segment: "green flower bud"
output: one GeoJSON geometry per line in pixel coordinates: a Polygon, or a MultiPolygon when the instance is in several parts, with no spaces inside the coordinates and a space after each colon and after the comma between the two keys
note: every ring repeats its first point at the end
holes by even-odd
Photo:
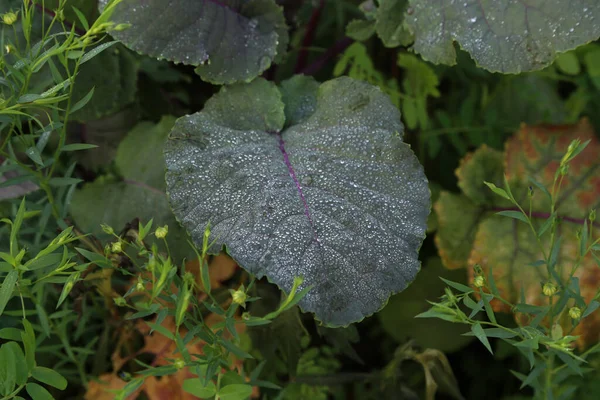
{"type": "Polygon", "coordinates": [[[120,23],[122,24],[117,24],[113,29],[113,30],[118,31],[122,31],[130,28],[133,25],[126,23],[120,23]]]}
{"type": "Polygon", "coordinates": [[[113,299],[115,304],[120,307],[127,305],[126,304],[126,300],[122,297],[120,296],[113,299]]]}
{"type": "Polygon", "coordinates": [[[118,242],[113,242],[111,245],[111,252],[114,253],[121,253],[122,251],[122,245],[120,241],[116,241],[118,242]]]}
{"type": "Polygon", "coordinates": [[[185,367],[185,361],[182,359],[177,359],[173,364],[176,369],[181,369],[185,367]]]}
{"type": "Polygon", "coordinates": [[[159,239],[163,239],[167,236],[168,232],[168,225],[166,225],[162,227],[158,227],[155,232],[155,236],[159,239]]]}
{"type": "Polygon", "coordinates": [[[556,285],[552,282],[546,282],[543,286],[542,290],[544,295],[550,297],[557,293],[557,289],[556,285]]]}
{"type": "Polygon", "coordinates": [[[104,224],[101,224],[101,227],[104,232],[110,235],[113,235],[114,233],[114,231],[112,227],[108,225],[104,224]]]}
{"type": "Polygon", "coordinates": [[[588,216],[590,222],[594,222],[596,219],[596,210],[594,209],[590,211],[589,216],[589,218],[588,216]]]}
{"type": "Polygon", "coordinates": [[[16,13],[11,11],[12,12],[8,12],[2,15],[2,22],[7,25],[12,25],[17,21],[18,17],[16,13]]]}
{"type": "Polygon", "coordinates": [[[246,293],[242,290],[238,290],[234,291],[232,289],[231,293],[234,304],[235,303],[245,308],[245,304],[247,297],[246,293]]]}
{"type": "Polygon", "coordinates": [[[473,282],[474,286],[478,288],[482,288],[485,284],[485,280],[483,276],[479,275],[475,277],[473,282]]]}
{"type": "Polygon", "coordinates": [[[570,317],[575,320],[579,320],[581,318],[582,312],[580,308],[578,307],[571,307],[568,312],[570,317]]]}

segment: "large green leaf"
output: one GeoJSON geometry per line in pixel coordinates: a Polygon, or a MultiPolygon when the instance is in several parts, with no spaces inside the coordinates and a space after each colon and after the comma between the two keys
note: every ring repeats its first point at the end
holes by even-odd
{"type": "MultiPolygon", "coordinates": [[[[186,64],[198,66],[197,73],[205,80],[217,84],[230,83],[238,81],[249,81],[267,69],[275,59],[285,51],[288,41],[287,29],[282,10],[273,0],[123,0],[115,8],[111,18],[117,24],[131,24],[128,29],[117,29],[112,31],[113,36],[135,51],[155,57],[186,64]]],[[[105,6],[108,0],[101,0],[100,5],[105,6]]]]}
{"type": "MultiPolygon", "coordinates": [[[[211,250],[216,254],[225,244],[231,256],[242,266],[259,277],[265,276],[288,292],[296,276],[304,276],[304,287],[312,285],[312,289],[299,304],[304,310],[314,312],[318,319],[331,326],[349,325],[379,310],[391,294],[403,290],[415,277],[419,269],[418,250],[423,240],[430,206],[430,194],[423,170],[409,146],[402,142],[402,126],[398,110],[379,89],[368,84],[344,77],[328,81],[317,88],[312,107],[304,101],[283,103],[281,93],[275,85],[262,79],[225,88],[207,102],[203,111],[177,120],[165,148],[167,190],[175,214],[190,233],[196,243],[202,243],[205,226],[210,222],[215,243],[211,250]],[[313,113],[285,129],[285,115],[296,117],[302,114],[290,107],[314,108],[313,113]]],[[[285,99],[291,98],[294,85],[285,85],[285,99]]],[[[305,100],[312,98],[300,91],[305,100]]]]}
{"type": "Polygon", "coordinates": [[[480,66],[491,71],[514,73],[541,69],[552,63],[558,53],[564,52],[600,37],[600,2],[593,0],[566,1],[562,0],[536,0],[532,1],[510,0],[449,0],[441,2],[437,0],[409,0],[410,4],[405,21],[413,32],[415,40],[413,48],[427,60],[435,63],[456,64],[455,41],[474,58],[480,66]]]}

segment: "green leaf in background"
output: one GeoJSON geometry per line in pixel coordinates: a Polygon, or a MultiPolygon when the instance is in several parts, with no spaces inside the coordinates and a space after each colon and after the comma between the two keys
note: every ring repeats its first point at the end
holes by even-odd
{"type": "Polygon", "coordinates": [[[137,77],[138,63],[131,51],[121,45],[117,44],[103,51],[81,66],[73,90],[73,102],[78,101],[88,94],[93,87],[94,94],[88,103],[79,110],[72,114],[73,120],[84,121],[96,120],[121,110],[134,101],[137,88],[137,77]]]}
{"type": "Polygon", "coordinates": [[[434,63],[456,64],[455,41],[470,54],[480,67],[494,72],[515,73],[541,69],[552,63],[559,53],[565,52],[600,37],[600,3],[595,0],[582,0],[575,2],[559,0],[548,0],[535,3],[509,0],[497,0],[485,2],[478,0],[450,1],[440,2],[436,0],[409,0],[410,5],[407,11],[406,21],[415,38],[413,49],[425,59],[434,63]]]}
{"type": "Polygon", "coordinates": [[[186,379],[183,383],[183,390],[191,394],[200,398],[210,398],[216,394],[216,388],[214,382],[209,381],[205,386],[199,378],[194,378],[192,379],[186,379]]]}
{"type": "Polygon", "coordinates": [[[232,384],[224,387],[219,390],[218,394],[220,399],[225,400],[246,400],[252,393],[252,386],[245,384],[232,384]]]}
{"type": "MultiPolygon", "coordinates": [[[[318,88],[314,113],[300,123],[284,129],[285,115],[281,92],[273,83],[258,78],[249,84],[226,87],[208,101],[203,111],[177,120],[165,148],[167,190],[174,212],[197,244],[202,244],[206,223],[211,222],[211,252],[217,253],[225,246],[232,257],[243,267],[259,277],[266,276],[283,290],[289,292],[296,276],[304,276],[302,288],[314,286],[298,304],[329,326],[348,325],[378,311],[392,294],[403,290],[415,277],[419,269],[418,251],[425,233],[430,193],[422,168],[410,147],[402,141],[402,127],[398,110],[380,90],[366,83],[343,77],[326,82],[318,88]]],[[[294,110],[287,115],[298,115],[294,110]]]]}
{"type": "MultiPolygon", "coordinates": [[[[112,30],[112,35],[134,51],[154,57],[166,59],[177,63],[198,66],[197,71],[202,79],[217,84],[232,83],[238,81],[249,81],[264,71],[285,52],[288,41],[288,34],[282,10],[273,0],[257,0],[240,2],[236,0],[145,0],[124,0],[114,8],[111,20],[117,24],[130,24],[129,28],[112,30]],[[157,29],[147,29],[153,25],[157,29]]],[[[109,0],[100,0],[100,6],[105,6],[109,0]]]]}
{"type": "Polygon", "coordinates": [[[350,21],[346,27],[346,35],[355,40],[360,41],[364,41],[370,38],[375,32],[375,21],[357,20],[350,21]]]}
{"type": "Polygon", "coordinates": [[[418,314],[426,311],[432,307],[427,301],[437,301],[444,293],[445,283],[438,277],[443,277],[449,280],[466,283],[467,278],[465,270],[451,271],[444,268],[440,259],[436,257],[427,260],[414,282],[403,292],[391,297],[387,305],[377,314],[385,331],[400,343],[405,343],[407,339],[414,339],[417,344],[423,348],[437,349],[445,353],[450,353],[458,350],[468,344],[473,339],[461,335],[469,330],[467,325],[454,323],[435,318],[413,318],[418,314]]]}
{"type": "MultiPolygon", "coordinates": [[[[142,122],[132,129],[120,143],[114,163],[123,176],[123,180],[119,181],[108,176],[98,178],[95,182],[87,184],[76,190],[71,203],[71,213],[78,226],[86,231],[98,235],[102,234],[101,224],[106,224],[118,230],[137,217],[144,223],[153,218],[155,226],[169,225],[169,232],[166,238],[173,256],[180,260],[193,254],[192,250],[187,243],[187,235],[176,220],[171,211],[164,190],[164,159],[162,152],[164,141],[175,120],[173,117],[166,116],[157,124],[142,122]]],[[[147,236],[152,243],[154,235],[147,236]]]]}
{"type": "Polygon", "coordinates": [[[375,28],[378,36],[386,47],[408,46],[413,40],[412,35],[404,21],[404,15],[408,8],[409,0],[379,0],[379,6],[376,12],[376,19],[375,28]]]}

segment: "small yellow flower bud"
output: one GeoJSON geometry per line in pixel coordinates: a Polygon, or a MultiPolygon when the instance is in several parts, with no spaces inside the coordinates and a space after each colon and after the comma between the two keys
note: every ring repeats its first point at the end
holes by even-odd
{"type": "Polygon", "coordinates": [[[159,239],[163,239],[167,236],[168,232],[168,225],[166,225],[162,227],[158,227],[155,232],[155,236],[159,239]]]}
{"type": "Polygon", "coordinates": [[[11,45],[5,45],[5,50],[6,54],[10,54],[10,53],[15,51],[15,48],[11,45]]]}
{"type": "Polygon", "coordinates": [[[118,242],[113,242],[111,245],[111,252],[115,253],[119,253],[122,252],[122,245],[120,241],[116,241],[118,242]]]}
{"type": "Polygon", "coordinates": [[[119,296],[119,297],[114,298],[114,301],[116,305],[121,307],[126,305],[126,301],[123,297],[119,296]]]}
{"type": "Polygon", "coordinates": [[[140,275],[139,277],[138,275],[138,280],[136,284],[136,290],[139,292],[141,292],[145,290],[145,288],[143,280],[140,275]]]}
{"type": "Polygon", "coordinates": [[[178,359],[174,361],[174,364],[173,364],[176,369],[181,369],[185,367],[185,361],[182,359],[178,359]]]}
{"type": "Polygon", "coordinates": [[[242,290],[235,290],[237,291],[232,291],[231,295],[232,293],[233,302],[242,306],[243,307],[245,307],[245,302],[247,298],[247,297],[246,293],[242,290]]]}
{"type": "Polygon", "coordinates": [[[485,280],[483,276],[480,275],[475,277],[473,283],[475,287],[480,288],[484,286],[485,284],[485,280]]]}
{"type": "Polygon", "coordinates": [[[113,235],[114,233],[114,232],[113,228],[108,225],[104,224],[101,224],[101,227],[104,232],[110,235],[113,235]]]}
{"type": "Polygon", "coordinates": [[[557,289],[556,285],[552,282],[548,282],[544,284],[542,290],[544,295],[549,297],[554,295],[557,291],[557,289]]]}
{"type": "Polygon", "coordinates": [[[8,12],[2,15],[2,22],[7,25],[11,25],[15,23],[17,21],[18,17],[16,13],[11,11],[12,12],[8,12]]]}
{"type": "Polygon", "coordinates": [[[130,28],[133,25],[126,23],[120,23],[122,24],[117,24],[113,29],[113,30],[118,31],[122,31],[130,28]]]}
{"type": "Polygon", "coordinates": [[[569,315],[572,319],[579,320],[581,317],[582,313],[580,308],[578,307],[571,307],[569,310],[569,315]]]}

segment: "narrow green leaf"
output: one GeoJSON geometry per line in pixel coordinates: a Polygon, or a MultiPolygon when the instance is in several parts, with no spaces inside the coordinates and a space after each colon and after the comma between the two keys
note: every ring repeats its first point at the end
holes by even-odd
{"type": "Polygon", "coordinates": [[[158,332],[164,336],[172,340],[174,340],[174,336],[172,332],[171,332],[163,326],[155,323],[147,322],[146,323],[153,331],[157,331],[158,332]]]}
{"type": "Polygon", "coordinates": [[[251,355],[242,350],[236,346],[231,342],[227,340],[222,340],[221,343],[226,349],[239,358],[248,359],[252,359],[255,358],[251,355]]]}
{"type": "Polygon", "coordinates": [[[98,147],[97,145],[91,144],[79,143],[75,143],[73,144],[69,144],[62,147],[61,150],[63,152],[75,151],[92,149],[98,147]]]}
{"type": "Polygon", "coordinates": [[[526,223],[529,223],[528,219],[524,214],[519,211],[512,211],[509,210],[505,211],[501,211],[496,213],[496,215],[504,216],[522,221],[526,223]]]}
{"type": "Polygon", "coordinates": [[[585,310],[583,314],[582,313],[582,318],[584,318],[588,316],[600,307],[600,303],[598,301],[594,300],[592,300],[588,305],[585,310]]]}
{"type": "Polygon", "coordinates": [[[76,15],[83,28],[87,31],[89,30],[89,24],[86,17],[85,16],[77,7],[73,6],[72,7],[72,8],[76,15]]]}
{"type": "Polygon", "coordinates": [[[480,323],[477,322],[471,326],[471,330],[474,336],[477,337],[480,341],[488,350],[492,355],[493,353],[490,343],[489,342],[484,330],[483,329],[480,323]]]}
{"type": "MultiPolygon", "coordinates": [[[[489,328],[483,330],[487,338],[499,338],[503,339],[512,338],[518,335],[516,332],[512,332],[501,328],[489,328]]],[[[467,332],[462,335],[466,336],[474,336],[473,332],[467,332]]]]}
{"type": "Polygon", "coordinates": [[[488,281],[489,287],[491,291],[494,296],[499,297],[499,291],[496,284],[493,274],[493,267],[490,266],[488,273],[488,281]]]}
{"type": "Polygon", "coordinates": [[[40,323],[43,333],[47,336],[45,337],[50,337],[51,334],[48,316],[43,306],[38,303],[36,303],[36,310],[40,323]]]}
{"type": "Polygon", "coordinates": [[[76,178],[58,177],[54,177],[49,180],[49,185],[55,187],[60,187],[74,185],[84,181],[81,179],[76,178]]]}
{"type": "Polygon", "coordinates": [[[528,180],[544,193],[548,198],[549,200],[553,199],[551,195],[544,185],[533,178],[534,177],[528,176],[528,180]]]}
{"type": "Polygon", "coordinates": [[[504,189],[498,188],[495,184],[487,182],[484,181],[485,184],[496,194],[508,200],[511,200],[507,193],[504,189]]]}
{"type": "Polygon", "coordinates": [[[21,333],[21,337],[24,345],[25,353],[25,357],[27,364],[28,370],[32,371],[35,366],[35,354],[36,344],[35,333],[31,324],[27,319],[23,319],[22,322],[24,329],[21,333]]]}
{"type": "Polygon", "coordinates": [[[61,305],[68,295],[72,289],[75,283],[79,280],[80,275],[80,271],[69,276],[68,280],[65,283],[58,301],[56,307],[57,308],[61,305]]]}
{"type": "Polygon", "coordinates": [[[91,50],[84,54],[82,58],[80,60],[80,65],[81,65],[90,60],[97,55],[103,51],[118,43],[118,41],[112,41],[100,45],[91,50]]]}
{"type": "Polygon", "coordinates": [[[60,390],[64,390],[67,386],[67,380],[60,374],[54,370],[46,367],[37,366],[33,369],[32,374],[33,378],[41,382],[54,387],[60,390]]]}
{"type": "Polygon", "coordinates": [[[26,390],[29,395],[31,396],[32,400],[54,400],[53,396],[44,388],[41,386],[35,383],[28,383],[26,386],[26,390]]]}
{"type": "Polygon", "coordinates": [[[440,277],[441,280],[450,286],[459,291],[465,293],[471,293],[475,291],[471,288],[465,285],[455,282],[448,280],[444,278],[440,277]]]}
{"type": "Polygon", "coordinates": [[[544,370],[545,370],[546,366],[545,364],[539,364],[535,366],[535,367],[529,374],[526,378],[522,383],[520,389],[522,389],[526,387],[531,385],[541,374],[544,370]]]}
{"type": "Polygon", "coordinates": [[[583,372],[580,366],[578,361],[565,352],[554,349],[550,350],[559,357],[567,366],[570,369],[577,374],[581,376],[583,376],[583,372]]]}
{"type": "Polygon", "coordinates": [[[252,393],[252,386],[245,384],[231,384],[220,389],[218,393],[220,400],[247,400],[252,393]]]}
{"type": "Polygon", "coordinates": [[[4,280],[0,289],[0,316],[1,316],[8,302],[12,296],[13,291],[16,285],[18,278],[18,271],[12,269],[7,275],[4,280]]]}
{"type": "MultiPolygon", "coordinates": [[[[94,86],[89,92],[70,109],[70,113],[74,113],[84,107],[91,99],[94,93],[94,86]]],[[[82,59],[86,57],[84,55],[84,57],[82,59]]]]}
{"type": "Polygon", "coordinates": [[[484,304],[486,313],[491,323],[497,323],[495,315],[490,303],[490,300],[494,297],[490,294],[482,293],[482,297],[484,304]]]}

